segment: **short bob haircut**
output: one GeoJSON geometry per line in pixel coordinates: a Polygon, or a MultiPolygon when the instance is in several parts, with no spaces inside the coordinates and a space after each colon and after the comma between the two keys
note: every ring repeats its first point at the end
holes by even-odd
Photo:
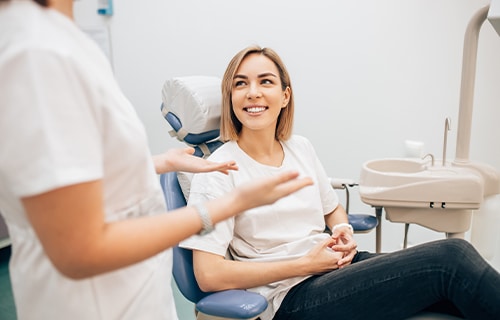
{"type": "Polygon", "coordinates": [[[255,45],[246,48],[237,53],[230,62],[224,74],[221,85],[222,93],[222,100],[221,121],[220,136],[221,140],[225,142],[230,140],[237,141],[242,125],[235,115],[232,104],[232,97],[233,79],[241,63],[248,55],[257,53],[265,56],[274,62],[279,72],[281,87],[284,92],[288,86],[290,89],[290,96],[288,104],[285,108],[282,108],[277,121],[277,125],[275,133],[276,140],[284,141],[288,140],[292,134],[294,111],[294,105],[293,92],[289,74],[284,64],[281,59],[275,51],[269,48],[265,48],[255,45]]]}

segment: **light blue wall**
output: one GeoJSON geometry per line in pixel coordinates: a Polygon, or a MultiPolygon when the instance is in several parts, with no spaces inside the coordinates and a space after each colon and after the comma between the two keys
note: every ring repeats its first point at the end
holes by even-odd
{"type": "MultiPolygon", "coordinates": [[[[160,115],[161,89],[165,80],[175,76],[196,75],[210,75],[221,76],[229,60],[237,51],[250,44],[258,44],[276,49],[287,64],[292,76],[297,108],[295,131],[310,138],[329,175],[357,179],[363,162],[375,158],[405,155],[404,140],[409,139],[425,142],[424,151],[441,157],[444,117],[452,117],[452,130],[449,134],[448,155],[454,158],[464,31],[470,18],[476,10],[490,2],[486,0],[338,0],[332,1],[256,0],[252,1],[212,0],[179,0],[115,1],[115,14],[110,20],[95,16],[95,0],[76,1],[78,22],[84,25],[108,25],[111,31],[112,55],[117,79],[147,127],[152,151],[159,152],[180,144],[168,136],[169,127],[160,115]]],[[[500,39],[487,21],[480,33],[475,102],[471,143],[471,159],[487,163],[500,170],[500,125],[500,39]]],[[[383,221],[383,249],[387,251],[399,249],[403,238],[403,225],[383,221]]],[[[444,237],[438,233],[412,225],[409,242],[416,243],[444,237]]],[[[356,236],[361,249],[374,250],[374,233],[356,236]]],[[[371,212],[371,208],[360,202],[354,192],[352,208],[359,211],[371,212]]]]}

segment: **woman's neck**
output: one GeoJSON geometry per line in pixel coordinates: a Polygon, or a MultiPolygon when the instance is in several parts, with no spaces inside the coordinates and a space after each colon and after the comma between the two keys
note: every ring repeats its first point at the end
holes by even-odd
{"type": "Polygon", "coordinates": [[[237,142],[240,148],[248,155],[256,161],[262,164],[278,167],[281,166],[284,158],[284,152],[281,143],[273,136],[255,133],[241,132],[237,142]]]}

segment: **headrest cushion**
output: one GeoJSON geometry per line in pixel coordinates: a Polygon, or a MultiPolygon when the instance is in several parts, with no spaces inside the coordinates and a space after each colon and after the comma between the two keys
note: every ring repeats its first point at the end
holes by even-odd
{"type": "MultiPolygon", "coordinates": [[[[197,134],[206,133],[210,131],[217,130],[215,139],[218,135],[220,123],[221,101],[221,81],[218,77],[204,76],[189,76],[187,77],[178,77],[167,80],[163,86],[162,95],[162,113],[165,118],[171,125],[176,132],[184,131],[183,136],[190,134],[197,134]]],[[[185,139],[182,136],[181,140],[185,139]]]]}

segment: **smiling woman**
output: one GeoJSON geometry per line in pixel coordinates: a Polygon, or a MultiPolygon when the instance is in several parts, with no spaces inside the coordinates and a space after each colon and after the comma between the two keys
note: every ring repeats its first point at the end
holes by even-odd
{"type": "Polygon", "coordinates": [[[285,66],[271,48],[249,47],[237,53],[229,64],[223,79],[223,100],[221,122],[224,128],[223,137],[227,142],[210,155],[210,160],[235,159],[239,164],[239,170],[224,176],[207,173],[198,174],[193,177],[188,204],[194,204],[219,196],[241,184],[259,177],[272,176],[291,168],[313,179],[313,184],[271,205],[246,211],[240,215],[219,223],[212,234],[192,237],[182,242],[181,246],[192,250],[195,275],[201,290],[216,291],[231,289],[245,289],[266,296],[269,306],[260,317],[264,320],[345,318],[354,319],[403,319],[424,310],[436,310],[473,319],[500,319],[499,296],[500,274],[489,265],[468,242],[458,239],[450,239],[428,243],[391,253],[377,254],[357,250],[357,245],[345,211],[340,204],[321,163],[311,143],[307,138],[291,133],[293,114],[293,91],[285,66]],[[324,233],[325,226],[332,230],[332,234],[324,233]],[[226,259],[228,252],[234,261],[226,259]],[[398,296],[398,303],[390,303],[398,296]]]}
{"type": "MultiPolygon", "coordinates": [[[[238,91],[236,86],[233,93],[233,86],[242,78],[242,74],[237,74],[237,69],[240,65],[242,59],[249,55],[254,53],[268,61],[273,62],[271,67],[276,73],[271,72],[272,78],[279,77],[278,81],[271,81],[276,85],[280,85],[284,95],[287,95],[285,107],[280,110],[278,125],[276,129],[276,138],[286,140],[291,136],[293,128],[294,114],[294,101],[293,96],[289,94],[292,90],[292,86],[287,69],[280,67],[284,65],[280,57],[272,50],[256,46],[247,48],[240,56],[232,60],[225,72],[222,85],[222,92],[223,98],[222,102],[221,139],[227,141],[237,139],[239,134],[242,129],[242,125],[236,116],[232,107],[232,98],[238,91]]],[[[264,78],[262,85],[268,82],[264,78]]],[[[261,75],[268,75],[269,79],[269,73],[264,73],[261,75]]],[[[239,84],[248,85],[244,82],[239,84]]]]}

